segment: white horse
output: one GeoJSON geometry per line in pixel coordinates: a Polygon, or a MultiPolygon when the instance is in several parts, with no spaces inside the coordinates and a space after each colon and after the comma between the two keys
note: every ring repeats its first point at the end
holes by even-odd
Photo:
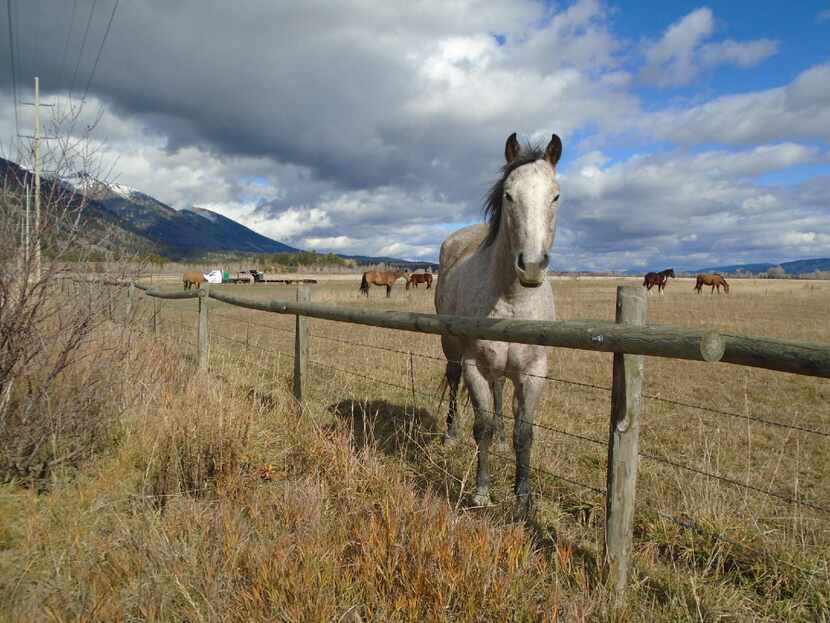
{"type": "MultiPolygon", "coordinates": [[[[560,192],[555,169],[562,152],[562,141],[554,134],[545,150],[528,146],[522,149],[514,133],[507,139],[502,177],[491,189],[485,207],[488,225],[474,225],[455,232],[442,244],[440,258],[440,277],[436,290],[436,309],[438,313],[466,316],[544,320],[555,320],[553,293],[546,276],[550,250],[553,244],[560,192]]],[[[442,336],[442,346],[447,359],[446,376],[450,392],[446,440],[452,442],[457,434],[456,397],[461,374],[470,393],[475,414],[474,433],[478,449],[477,483],[474,505],[491,505],[488,452],[495,432],[501,423],[501,397],[504,378],[510,379],[515,389],[513,407],[515,421],[513,439],[516,461],[515,491],[520,509],[527,511],[532,503],[529,479],[534,411],[544,385],[539,377],[546,375],[548,366],[546,347],[446,336],[442,336]]]]}

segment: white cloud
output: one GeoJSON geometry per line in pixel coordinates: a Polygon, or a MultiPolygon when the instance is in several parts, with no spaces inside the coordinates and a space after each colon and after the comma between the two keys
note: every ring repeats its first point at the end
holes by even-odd
{"type": "Polygon", "coordinates": [[[711,142],[744,144],[780,140],[795,140],[799,138],[830,140],[830,64],[822,64],[807,69],[788,85],[772,89],[718,97],[705,103],[687,108],[674,107],[643,116],[637,122],[637,129],[645,134],[686,144],[695,144],[711,142]]]}
{"type": "Polygon", "coordinates": [[[661,86],[676,86],[688,84],[706,67],[712,67],[722,64],[733,64],[743,68],[751,67],[777,52],[778,42],[768,39],[761,39],[745,42],[738,42],[730,39],[721,42],[702,44],[713,35],[715,28],[713,12],[708,8],[703,7],[688,14],[668,28],[660,39],[654,42],[646,42],[644,49],[646,64],[640,75],[645,82],[661,86]]]}
{"type": "MultiPolygon", "coordinates": [[[[640,98],[638,77],[656,84],[684,84],[721,66],[753,67],[776,51],[777,43],[768,39],[737,41],[719,36],[716,17],[707,7],[693,11],[647,42],[631,43],[614,33],[614,8],[598,0],[577,0],[561,8],[532,0],[487,2],[426,0],[405,6],[383,3],[370,8],[361,0],[330,4],[267,3],[241,11],[227,3],[184,0],[175,6],[123,3],[77,130],[100,117],[93,144],[117,181],[140,189],[177,208],[203,205],[287,244],[316,249],[434,259],[441,241],[453,228],[480,219],[482,197],[497,174],[506,136],[515,129],[522,139],[547,140],[554,130],[565,140],[565,158],[561,167],[563,206],[557,249],[560,267],[641,267],[664,258],[683,258],[686,265],[764,253],[828,252],[823,216],[830,202],[826,180],[786,187],[761,185],[756,177],[805,164],[826,163],[830,128],[830,64],[810,68],[789,84],[774,89],[679,102],[658,110],[640,98]],[[262,24],[279,24],[280,37],[262,24]]],[[[63,34],[42,40],[43,83],[55,90],[68,88],[59,72],[63,34]]],[[[0,133],[11,136],[14,126],[10,98],[0,92],[0,133]]],[[[50,24],[67,24],[66,5],[29,0],[28,4],[52,10],[50,24]]]]}
{"type": "Polygon", "coordinates": [[[335,237],[319,238],[310,237],[303,239],[306,248],[313,249],[318,249],[323,248],[327,250],[338,251],[347,250],[353,248],[356,241],[347,236],[333,236],[335,237]]]}

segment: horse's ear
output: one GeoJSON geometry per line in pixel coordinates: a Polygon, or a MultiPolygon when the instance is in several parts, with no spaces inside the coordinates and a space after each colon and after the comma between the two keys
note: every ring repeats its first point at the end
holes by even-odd
{"type": "Polygon", "coordinates": [[[547,146],[545,152],[545,158],[555,169],[562,153],[562,148],[563,150],[561,139],[554,133],[552,136],[551,140],[547,146]]]}
{"type": "Polygon", "coordinates": [[[505,149],[505,159],[508,164],[514,160],[520,153],[521,149],[516,133],[514,131],[508,138],[506,142],[505,149]]]}

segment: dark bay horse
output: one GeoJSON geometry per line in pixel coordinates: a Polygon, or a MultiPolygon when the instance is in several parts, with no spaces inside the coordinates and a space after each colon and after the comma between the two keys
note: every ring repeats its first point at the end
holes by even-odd
{"type": "Polygon", "coordinates": [[[187,290],[191,289],[191,286],[195,286],[198,290],[206,280],[205,276],[200,271],[188,271],[183,273],[182,277],[184,289],[187,290]]]}
{"type": "Polygon", "coordinates": [[[725,293],[729,295],[729,285],[724,277],[719,274],[712,274],[705,273],[697,275],[696,284],[694,288],[698,294],[700,294],[704,285],[712,286],[710,294],[714,293],[716,287],[719,295],[721,286],[723,286],[725,293]]]}
{"type": "MultiPolygon", "coordinates": [[[[559,186],[555,170],[562,151],[562,141],[554,134],[546,148],[519,145],[515,132],[507,140],[504,153],[506,161],[500,177],[490,190],[485,204],[486,224],[471,225],[451,234],[442,244],[440,254],[440,277],[435,288],[435,304],[437,313],[495,319],[514,318],[533,320],[555,320],[554,299],[547,273],[559,205],[559,186]]],[[[541,379],[547,374],[549,351],[543,346],[443,335],[441,341],[447,362],[445,374],[449,392],[450,405],[445,439],[451,443],[457,435],[456,395],[462,378],[469,392],[475,415],[473,431],[478,451],[475,506],[491,505],[489,450],[501,422],[502,390],[506,378],[514,386],[513,411],[514,419],[513,440],[516,462],[514,491],[517,499],[517,510],[523,513],[531,508],[530,478],[534,415],[545,385],[541,379]]]]}
{"type": "Polygon", "coordinates": [[[429,273],[412,273],[410,276],[405,289],[409,289],[410,285],[417,288],[419,283],[426,283],[426,289],[431,289],[433,280],[433,275],[429,273]]]}
{"type": "Polygon", "coordinates": [[[645,275],[643,285],[650,294],[652,287],[657,286],[659,294],[663,295],[663,291],[667,283],[669,277],[675,278],[673,267],[659,272],[650,272],[645,275]]]}
{"type": "Polygon", "coordinates": [[[369,285],[386,286],[386,294],[387,298],[391,296],[391,289],[393,284],[399,279],[408,275],[409,271],[398,269],[390,271],[368,271],[363,273],[360,288],[360,292],[368,297],[369,295],[369,285]]]}

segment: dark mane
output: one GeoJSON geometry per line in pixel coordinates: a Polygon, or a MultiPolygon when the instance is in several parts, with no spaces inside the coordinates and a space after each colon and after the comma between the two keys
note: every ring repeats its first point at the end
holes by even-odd
{"type": "Polygon", "coordinates": [[[539,146],[526,145],[515,159],[503,166],[501,178],[493,185],[488,193],[484,206],[484,216],[489,225],[488,233],[482,244],[485,248],[494,242],[499,230],[501,218],[504,189],[504,182],[515,169],[543,158],[545,154],[544,149],[539,146]]]}

